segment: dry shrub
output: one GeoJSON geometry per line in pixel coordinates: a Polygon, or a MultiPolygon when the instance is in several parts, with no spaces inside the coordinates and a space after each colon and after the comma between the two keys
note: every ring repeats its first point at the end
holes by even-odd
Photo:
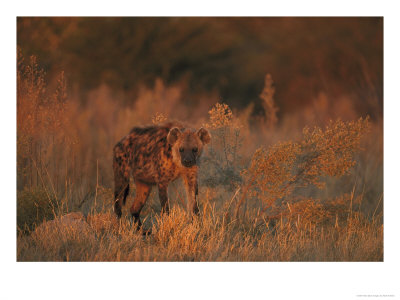
{"type": "Polygon", "coordinates": [[[351,167],[355,164],[354,156],[360,149],[360,138],[367,132],[369,125],[368,118],[361,118],[357,121],[346,122],[338,121],[329,123],[323,131],[319,126],[311,130],[307,127],[303,131],[303,139],[299,142],[288,142],[275,144],[267,150],[263,148],[258,149],[253,156],[249,168],[242,172],[245,182],[241,199],[238,203],[236,212],[238,216],[240,207],[248,196],[260,199],[263,204],[263,211],[283,201],[290,201],[294,190],[300,188],[305,188],[311,185],[323,188],[324,184],[323,179],[326,175],[339,177],[349,172],[351,167]]]}
{"type": "Polygon", "coordinates": [[[41,69],[35,56],[30,57],[28,62],[22,57],[20,49],[18,49],[17,64],[17,190],[17,227],[24,230],[27,228],[31,229],[42,221],[51,219],[63,209],[60,200],[60,196],[57,192],[56,180],[62,171],[66,156],[69,155],[70,147],[76,139],[66,130],[62,129],[70,124],[66,115],[67,107],[66,82],[63,71],[61,72],[54,90],[47,88],[45,80],[45,71],[41,69]]]}
{"type": "MultiPolygon", "coordinates": [[[[54,91],[48,90],[44,79],[45,71],[39,67],[36,56],[31,56],[27,64],[19,51],[18,56],[17,81],[17,153],[18,187],[43,185],[48,180],[49,172],[59,169],[63,154],[68,153],[68,146],[74,139],[63,130],[63,126],[68,126],[69,122],[65,114],[67,104],[66,101],[66,84],[63,71],[60,75],[57,86],[54,91]]],[[[54,194],[54,189],[50,191],[54,194]]]]}
{"type": "Polygon", "coordinates": [[[167,121],[167,117],[163,114],[158,112],[152,117],[152,123],[155,125],[159,125],[167,121]]]}
{"type": "Polygon", "coordinates": [[[207,174],[203,174],[205,184],[212,187],[219,185],[223,185],[231,189],[241,182],[240,171],[244,164],[241,150],[243,139],[241,133],[243,127],[238,119],[234,117],[232,112],[228,105],[217,103],[209,112],[209,122],[203,125],[210,130],[212,138],[210,145],[208,145],[207,152],[203,155],[202,160],[205,170],[207,170],[207,174]]]}
{"type": "Polygon", "coordinates": [[[334,226],[335,228],[346,227],[351,223],[357,222],[358,225],[369,223],[369,221],[364,214],[359,211],[355,210],[354,199],[354,194],[347,194],[328,200],[322,201],[320,199],[306,198],[302,198],[291,203],[286,202],[285,205],[272,207],[267,215],[266,220],[270,221],[274,224],[284,219],[287,224],[295,225],[298,229],[300,227],[307,230],[311,226],[334,226]]]}

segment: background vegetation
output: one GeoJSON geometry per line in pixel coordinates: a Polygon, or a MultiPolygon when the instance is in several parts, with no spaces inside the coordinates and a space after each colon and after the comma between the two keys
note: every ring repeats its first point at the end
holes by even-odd
{"type": "Polygon", "coordinates": [[[221,98],[233,108],[243,108],[253,101],[256,109],[262,110],[258,97],[263,87],[265,73],[271,73],[276,83],[276,100],[280,116],[311,104],[320,92],[326,93],[332,103],[345,96],[361,114],[367,113],[374,117],[382,114],[383,92],[383,18],[207,18],[17,18],[17,42],[25,56],[35,55],[40,57],[41,65],[49,74],[49,80],[54,81],[58,72],[65,71],[74,97],[79,97],[81,101],[87,101],[87,93],[104,84],[117,93],[121,101],[131,103],[135,101],[141,87],[154,88],[156,78],[160,78],[167,86],[179,85],[185,104],[192,105],[213,95],[214,99],[207,100],[208,108],[221,98]]]}
{"type": "Polygon", "coordinates": [[[18,18],[17,85],[17,260],[266,260],[357,260],[383,260],[383,209],[382,20],[377,18],[18,18]],[[153,234],[145,238],[133,230],[127,212],[135,190],[129,198],[122,222],[118,223],[112,211],[112,146],[134,126],[162,122],[167,119],[177,119],[188,122],[194,127],[205,126],[211,131],[212,141],[202,158],[199,198],[202,214],[193,221],[186,216],[184,195],[180,181],[170,185],[169,192],[173,211],[170,216],[160,216],[158,196],[154,190],[143,212],[145,228],[152,228],[153,234]]]}

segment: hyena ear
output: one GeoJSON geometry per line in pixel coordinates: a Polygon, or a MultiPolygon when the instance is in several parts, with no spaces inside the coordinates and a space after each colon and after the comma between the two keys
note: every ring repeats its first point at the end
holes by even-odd
{"type": "Polygon", "coordinates": [[[197,132],[197,134],[202,142],[204,143],[202,144],[208,144],[211,140],[211,136],[207,130],[203,128],[200,128],[197,132]]]}
{"type": "Polygon", "coordinates": [[[167,142],[171,145],[173,145],[177,140],[181,134],[181,132],[179,128],[175,127],[171,129],[170,130],[167,136],[167,142]]]}

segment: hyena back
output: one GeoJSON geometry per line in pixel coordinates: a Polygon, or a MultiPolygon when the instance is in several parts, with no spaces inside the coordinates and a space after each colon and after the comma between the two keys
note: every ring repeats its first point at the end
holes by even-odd
{"type": "Polygon", "coordinates": [[[136,195],[130,211],[136,223],[141,226],[139,215],[148,198],[152,186],[158,187],[162,211],[168,214],[169,206],[167,188],[170,182],[180,177],[184,180],[188,197],[189,211],[195,214],[199,212],[196,196],[198,188],[197,177],[199,160],[204,146],[210,142],[210,134],[203,127],[197,131],[186,129],[176,123],[168,123],[164,125],[133,128],[130,133],[114,146],[113,166],[115,185],[115,197],[114,210],[120,219],[122,213],[121,207],[129,193],[129,178],[133,177],[136,187],[136,195]]]}

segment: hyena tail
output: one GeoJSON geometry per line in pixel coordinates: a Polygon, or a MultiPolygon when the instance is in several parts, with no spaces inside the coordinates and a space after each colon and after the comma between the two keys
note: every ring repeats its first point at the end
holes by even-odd
{"type": "Polygon", "coordinates": [[[129,193],[129,178],[130,174],[129,167],[126,161],[121,155],[120,150],[117,145],[114,149],[113,167],[114,173],[114,181],[115,185],[114,196],[114,210],[119,219],[122,215],[122,205],[125,205],[127,197],[129,193]]]}

